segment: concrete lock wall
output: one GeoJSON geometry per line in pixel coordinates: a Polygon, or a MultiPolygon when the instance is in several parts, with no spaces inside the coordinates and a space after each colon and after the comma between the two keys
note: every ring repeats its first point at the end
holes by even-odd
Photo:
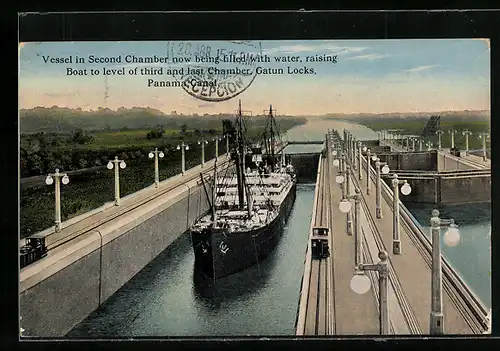
{"type": "Polygon", "coordinates": [[[478,168],[476,168],[461,162],[459,157],[453,157],[450,155],[444,154],[440,154],[438,157],[438,170],[440,171],[451,170],[474,170],[478,168]]]}
{"type": "Polygon", "coordinates": [[[382,154],[378,155],[382,162],[387,162],[390,169],[395,170],[417,170],[438,171],[438,156],[436,151],[427,151],[425,152],[418,152],[398,153],[382,154]]]}
{"type": "Polygon", "coordinates": [[[462,203],[485,202],[491,201],[491,175],[485,175],[481,176],[472,176],[462,177],[458,176],[452,177],[442,177],[440,180],[440,201],[444,204],[458,204],[462,203]]]}
{"type": "Polygon", "coordinates": [[[193,180],[118,218],[97,228],[94,232],[87,233],[51,251],[48,257],[25,268],[21,277],[20,292],[20,312],[25,336],[62,337],[95,310],[153,259],[189,228],[192,223],[210,208],[203,187],[198,180],[193,180]]]}
{"type": "MultiPolygon", "coordinates": [[[[412,191],[408,196],[400,195],[401,200],[405,202],[430,203],[439,204],[460,204],[491,201],[491,175],[485,175],[449,176],[441,174],[437,174],[432,177],[406,177],[402,174],[400,179],[406,179],[411,186],[412,191]]],[[[384,179],[389,186],[391,186],[391,179],[384,179]]]]}
{"type": "MultiPolygon", "coordinates": [[[[412,189],[410,195],[402,195],[400,192],[400,200],[404,202],[431,203],[439,203],[438,180],[436,177],[420,178],[413,178],[401,177],[401,179],[406,179],[410,185],[412,189]]],[[[391,179],[385,179],[385,180],[388,185],[392,188],[391,179]]]]}
{"type": "Polygon", "coordinates": [[[317,174],[320,153],[305,153],[303,154],[290,154],[286,155],[287,159],[289,158],[292,164],[295,169],[297,176],[297,181],[302,183],[309,182],[315,182],[317,174]]]}

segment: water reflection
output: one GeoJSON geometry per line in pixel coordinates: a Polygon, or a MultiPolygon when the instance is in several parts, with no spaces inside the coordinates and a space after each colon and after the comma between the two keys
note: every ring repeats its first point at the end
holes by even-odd
{"type": "MultiPolygon", "coordinates": [[[[437,208],[440,212],[440,217],[448,219],[453,218],[459,227],[460,233],[460,243],[454,247],[445,246],[441,241],[443,255],[447,258],[450,264],[472,289],[487,307],[491,307],[491,238],[490,234],[491,230],[491,203],[484,203],[468,204],[467,206],[459,205],[443,205],[439,206],[432,204],[410,203],[405,203],[405,205],[412,213],[419,223],[426,235],[430,237],[430,216],[432,209],[437,208]]],[[[447,228],[442,228],[443,235],[447,228]]]]}
{"type": "Polygon", "coordinates": [[[111,297],[97,310],[67,335],[76,338],[153,336],[203,336],[258,335],[294,335],[296,312],[300,289],[300,283],[304,265],[304,256],[307,243],[307,235],[311,217],[314,192],[314,184],[300,184],[297,188],[297,198],[280,240],[270,255],[261,263],[241,272],[218,280],[215,284],[199,274],[199,268],[194,268],[194,256],[189,235],[184,234],[111,297]]]}

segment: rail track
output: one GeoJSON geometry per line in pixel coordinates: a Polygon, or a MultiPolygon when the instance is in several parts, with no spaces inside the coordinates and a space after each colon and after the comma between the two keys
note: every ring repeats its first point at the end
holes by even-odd
{"type": "MultiPolygon", "coordinates": [[[[312,259],[311,250],[311,240],[312,232],[314,227],[326,227],[331,228],[330,222],[331,218],[331,207],[328,205],[331,200],[331,191],[329,179],[330,169],[328,158],[320,156],[313,207],[313,217],[311,220],[310,232],[306,254],[305,268],[301,286],[301,298],[297,315],[297,326],[296,324],[297,335],[334,335],[336,331],[336,325],[334,317],[335,305],[333,279],[333,264],[332,255],[324,260],[312,259]]],[[[331,251],[333,248],[333,235],[329,229],[328,238],[328,245],[331,251]]]]}
{"type": "MultiPolygon", "coordinates": [[[[328,306],[329,301],[328,296],[329,283],[330,261],[329,259],[315,260],[308,258],[311,267],[309,276],[304,278],[308,279],[307,296],[307,303],[304,307],[306,311],[305,316],[304,335],[327,335],[329,331],[330,318],[328,306]]],[[[321,157],[318,172],[317,195],[315,203],[315,210],[313,213],[314,218],[312,220],[311,233],[312,235],[312,227],[328,227],[329,212],[325,202],[328,197],[325,185],[325,181],[327,177],[325,168],[327,163],[325,159],[321,157]]]]}
{"type": "MultiPolygon", "coordinates": [[[[207,161],[206,165],[209,165],[200,172],[192,173],[188,173],[182,178],[183,182],[176,182],[165,186],[153,192],[149,189],[140,190],[136,195],[135,202],[128,204],[124,204],[118,207],[112,207],[113,209],[117,208],[117,210],[109,213],[109,215],[104,215],[101,219],[98,215],[102,215],[104,210],[82,220],[65,227],[58,233],[52,232],[44,234],[35,234],[30,237],[45,237],[47,249],[49,251],[77,238],[82,235],[89,232],[102,225],[110,222],[121,216],[125,215],[136,209],[157,199],[170,191],[186,186],[187,183],[197,179],[201,182],[201,178],[214,169],[214,165],[207,161]]],[[[217,167],[224,167],[231,161],[224,159],[217,167]]]]}

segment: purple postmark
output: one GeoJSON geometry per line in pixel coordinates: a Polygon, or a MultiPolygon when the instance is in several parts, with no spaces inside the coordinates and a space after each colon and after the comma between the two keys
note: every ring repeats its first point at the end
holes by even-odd
{"type": "Polygon", "coordinates": [[[186,93],[200,100],[214,102],[226,101],[237,96],[247,89],[253,82],[257,74],[256,69],[262,56],[261,43],[252,41],[239,41],[217,42],[210,43],[198,41],[188,42],[167,42],[167,55],[171,74],[179,83],[186,93]]]}

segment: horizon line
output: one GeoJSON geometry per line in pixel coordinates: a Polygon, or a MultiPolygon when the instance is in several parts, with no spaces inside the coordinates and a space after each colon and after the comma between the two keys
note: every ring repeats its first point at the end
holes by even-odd
{"type": "MultiPolygon", "coordinates": [[[[299,114],[295,115],[291,114],[286,114],[281,116],[308,117],[321,117],[329,115],[341,115],[343,116],[358,115],[362,114],[367,115],[399,114],[406,114],[410,113],[417,114],[434,114],[454,112],[487,112],[491,115],[491,108],[489,109],[473,109],[451,110],[429,111],[404,111],[382,112],[352,112],[348,113],[332,112],[326,112],[322,114],[313,114],[309,115],[299,114]]],[[[47,108],[45,109],[57,108],[75,110],[79,109],[84,112],[97,112],[99,108],[109,110],[114,112],[118,112],[118,109],[122,108],[130,110],[135,108],[142,109],[150,109],[158,111],[168,116],[172,116],[172,114],[150,106],[138,106],[126,107],[122,106],[115,109],[107,107],[99,106],[94,109],[85,109],[78,107],[72,107],[54,105],[50,106],[37,106],[29,108],[20,108],[19,111],[26,110],[32,110],[38,108],[47,108]]],[[[177,115],[190,116],[194,115],[203,116],[205,115],[214,116],[226,114],[233,114],[234,112],[208,113],[199,114],[198,112],[182,113],[177,113],[177,115]]],[[[257,114],[253,116],[261,116],[257,114]]]]}

